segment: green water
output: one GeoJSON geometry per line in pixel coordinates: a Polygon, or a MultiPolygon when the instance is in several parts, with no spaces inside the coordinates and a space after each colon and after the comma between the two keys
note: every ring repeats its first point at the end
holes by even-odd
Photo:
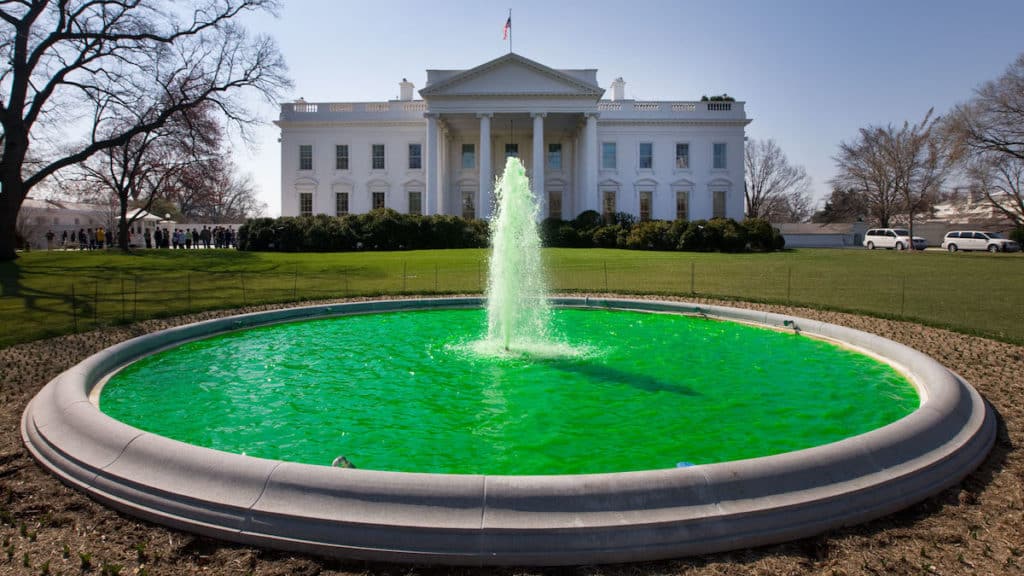
{"type": "Polygon", "coordinates": [[[360,468],[414,472],[509,474],[575,474],[670,468],[681,462],[700,464],[763,456],[825,444],[886,425],[915,410],[920,400],[908,381],[888,365],[819,340],[739,324],[664,314],[553,309],[551,337],[577,349],[575,356],[540,359],[482,357],[473,351],[473,343],[487,333],[484,310],[421,311],[335,318],[252,329],[188,343],[136,362],[115,375],[101,392],[101,409],[108,415],[145,430],[201,446],[267,458],[326,465],[342,454],[360,468]]]}

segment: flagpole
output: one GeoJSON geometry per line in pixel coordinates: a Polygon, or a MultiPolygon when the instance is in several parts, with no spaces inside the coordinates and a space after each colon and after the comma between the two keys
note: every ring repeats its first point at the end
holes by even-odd
{"type": "MultiPolygon", "coordinates": [[[[509,26],[508,37],[509,35],[509,52],[511,55],[512,51],[512,28],[513,27],[509,26]]],[[[508,22],[511,22],[511,8],[509,8],[508,22]]]]}

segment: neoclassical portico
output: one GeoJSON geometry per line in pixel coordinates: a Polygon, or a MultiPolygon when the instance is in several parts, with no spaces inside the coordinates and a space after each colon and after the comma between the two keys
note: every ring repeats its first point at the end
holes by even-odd
{"type": "Polygon", "coordinates": [[[419,93],[423,100],[413,100],[413,85],[403,79],[400,99],[388,102],[283,104],[279,125],[282,131],[282,213],[288,215],[361,212],[382,206],[405,212],[487,218],[491,211],[494,181],[509,156],[518,156],[526,167],[543,216],[570,219],[584,211],[628,212],[645,219],[708,218],[715,216],[742,217],[743,139],[746,119],[741,102],[642,102],[626,99],[621,78],[611,84],[611,99],[605,99],[594,69],[553,69],[512,52],[469,70],[427,70],[427,84],[419,93]]]}

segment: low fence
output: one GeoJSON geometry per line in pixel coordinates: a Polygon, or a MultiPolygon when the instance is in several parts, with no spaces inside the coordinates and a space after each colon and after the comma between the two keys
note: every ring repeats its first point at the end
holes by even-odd
{"type": "MultiPolygon", "coordinates": [[[[1024,324],[1015,305],[1021,299],[1012,282],[1002,285],[989,284],[985,298],[964,298],[963,286],[923,273],[897,269],[872,271],[869,278],[862,272],[788,263],[780,259],[739,258],[709,261],[679,259],[656,262],[636,259],[566,264],[549,267],[548,285],[553,292],[607,292],[623,294],[654,294],[735,299],[828,308],[924,322],[1014,342],[1024,342],[1024,324]]],[[[66,283],[0,300],[0,315],[6,319],[0,335],[0,347],[53,335],[88,331],[97,327],[213,309],[379,295],[468,294],[485,292],[486,263],[441,264],[412,260],[352,267],[338,271],[313,273],[298,270],[257,272],[213,271],[182,271],[112,276],[88,275],[68,276],[66,283]]]]}

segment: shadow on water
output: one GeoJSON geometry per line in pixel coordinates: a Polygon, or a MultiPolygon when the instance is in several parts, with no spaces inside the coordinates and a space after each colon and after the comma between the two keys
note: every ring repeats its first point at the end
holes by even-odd
{"type": "Polygon", "coordinates": [[[543,360],[544,364],[556,370],[571,374],[583,376],[591,380],[608,384],[627,385],[648,392],[666,392],[686,396],[701,396],[699,392],[683,384],[668,381],[644,374],[635,373],[604,365],[560,359],[543,360]]]}

